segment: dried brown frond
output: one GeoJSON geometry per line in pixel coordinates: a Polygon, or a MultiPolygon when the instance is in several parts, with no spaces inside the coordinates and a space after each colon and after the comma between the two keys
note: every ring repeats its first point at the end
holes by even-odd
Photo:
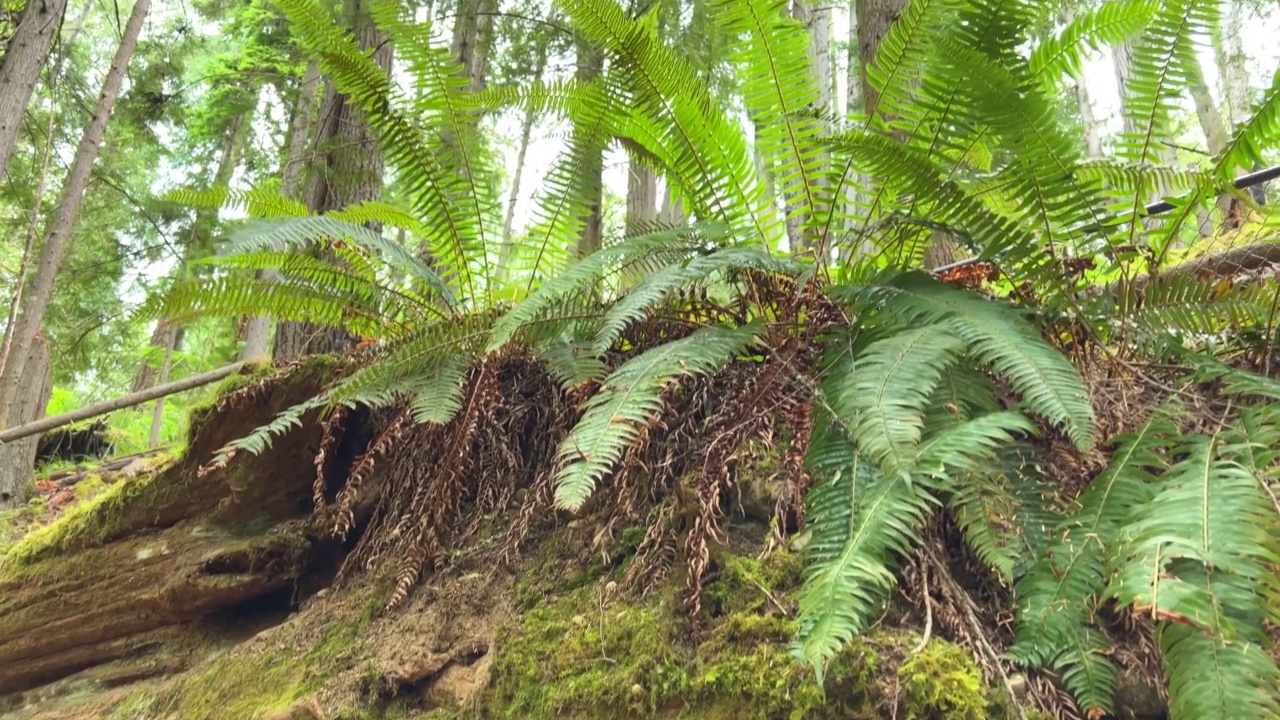
{"type": "Polygon", "coordinates": [[[314,461],[316,471],[313,483],[313,498],[315,513],[323,513],[327,506],[326,493],[327,481],[326,477],[325,466],[330,452],[341,439],[345,431],[345,426],[344,422],[348,415],[348,410],[346,406],[339,406],[321,423],[321,442],[314,461]]]}

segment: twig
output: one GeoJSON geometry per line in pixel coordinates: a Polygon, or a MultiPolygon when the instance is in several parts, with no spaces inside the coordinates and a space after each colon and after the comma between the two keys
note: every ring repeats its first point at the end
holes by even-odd
{"type": "Polygon", "coordinates": [[[973,601],[964,590],[960,588],[951,577],[945,565],[930,546],[924,545],[921,550],[937,572],[940,583],[944,586],[944,592],[954,599],[969,627],[972,639],[998,673],[1021,720],[1029,720],[1025,709],[1008,675],[1005,671],[999,656],[987,638],[984,630],[973,609],[973,601]]]}
{"type": "Polygon", "coordinates": [[[923,651],[931,638],[933,621],[933,617],[932,604],[928,584],[928,566],[927,564],[922,567],[922,592],[925,605],[926,614],[924,631],[921,640],[912,650],[913,655],[918,654],[923,651]]]}

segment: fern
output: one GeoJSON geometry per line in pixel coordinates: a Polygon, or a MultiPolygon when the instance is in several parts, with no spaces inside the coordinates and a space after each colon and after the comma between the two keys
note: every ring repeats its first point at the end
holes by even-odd
{"type": "Polygon", "coordinates": [[[847,286],[834,290],[838,297],[867,301],[881,312],[908,324],[922,322],[945,322],[967,346],[969,355],[1004,376],[1020,394],[1033,412],[1042,415],[1061,427],[1078,447],[1086,449],[1092,446],[1094,433],[1094,416],[1088,395],[1075,368],[1047,344],[1034,328],[1010,309],[965,292],[948,287],[918,273],[908,273],[899,276],[886,285],[866,287],[847,286]]]}
{"type": "Polygon", "coordinates": [[[627,446],[662,407],[663,390],[683,376],[703,374],[714,370],[745,350],[756,338],[761,329],[758,324],[738,328],[704,328],[685,338],[658,346],[627,361],[607,377],[600,392],[592,397],[582,418],[559,447],[557,454],[561,466],[555,477],[557,506],[576,511],[586,502],[598,482],[621,457],[627,446]]]}
{"type": "Polygon", "coordinates": [[[907,477],[880,475],[873,464],[862,461],[837,429],[830,442],[840,443],[845,449],[845,463],[828,471],[810,490],[806,499],[806,516],[810,537],[803,550],[805,566],[797,616],[797,634],[791,651],[800,660],[812,666],[821,685],[827,661],[856,634],[864,629],[897,581],[893,571],[895,557],[904,554],[918,542],[917,530],[936,502],[921,486],[912,484],[907,477]]]}
{"type": "Polygon", "coordinates": [[[1106,592],[1122,606],[1152,615],[1161,624],[1160,638],[1170,676],[1171,703],[1175,717],[1216,718],[1273,718],[1279,707],[1274,693],[1280,673],[1273,659],[1255,648],[1268,640],[1262,625],[1278,620],[1274,600],[1280,591],[1275,574],[1277,514],[1260,490],[1259,483],[1250,470],[1221,452],[1221,437],[1191,436],[1178,448],[1184,457],[1159,479],[1154,499],[1134,511],[1127,526],[1127,543],[1114,564],[1115,575],[1106,592]]]}
{"type": "Polygon", "coordinates": [[[838,402],[843,415],[852,421],[852,435],[861,455],[879,464],[888,477],[909,476],[917,448],[923,436],[923,411],[944,370],[959,358],[963,347],[961,339],[940,325],[928,325],[914,330],[909,330],[871,344],[856,359],[853,372],[841,390],[838,402]]]}
{"type": "Polygon", "coordinates": [[[1086,50],[1099,50],[1102,46],[1122,43],[1140,32],[1149,24],[1159,4],[1145,0],[1112,0],[1097,7],[1081,9],[1070,23],[1055,36],[1046,39],[1036,46],[1029,58],[1029,68],[1050,91],[1056,91],[1062,77],[1079,77],[1086,50]]]}
{"type": "Polygon", "coordinates": [[[1109,710],[1117,672],[1102,653],[1105,647],[1089,625],[1099,593],[1105,588],[1105,563],[1115,553],[1116,538],[1128,513],[1150,501],[1153,471],[1163,467],[1162,452],[1177,432],[1163,410],[1152,417],[1135,433],[1115,439],[1120,444],[1108,467],[1092,481],[1078,502],[1079,510],[1060,524],[1048,546],[1017,587],[1019,611],[1011,657],[1033,667],[1054,667],[1064,672],[1068,687],[1084,710],[1109,710]]]}

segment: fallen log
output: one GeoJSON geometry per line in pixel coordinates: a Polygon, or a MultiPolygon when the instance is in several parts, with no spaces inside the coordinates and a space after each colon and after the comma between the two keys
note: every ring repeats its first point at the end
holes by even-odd
{"type": "Polygon", "coordinates": [[[227,405],[195,425],[185,455],[104,492],[86,511],[61,517],[55,525],[14,545],[0,561],[0,696],[22,692],[122,658],[144,663],[187,651],[181,626],[228,613],[237,621],[290,604],[300,582],[317,569],[317,551],[324,543],[312,528],[313,449],[321,436],[316,411],[258,455],[246,455],[213,476],[197,479],[195,469],[200,460],[225,443],[270,420],[278,412],[317,394],[326,380],[323,368],[269,381],[251,395],[227,405]]]}
{"type": "Polygon", "coordinates": [[[129,407],[162,397],[209,384],[235,374],[248,364],[244,362],[238,362],[217,369],[122,396],[5,430],[0,432],[0,444],[8,443],[69,424],[129,407]]]}

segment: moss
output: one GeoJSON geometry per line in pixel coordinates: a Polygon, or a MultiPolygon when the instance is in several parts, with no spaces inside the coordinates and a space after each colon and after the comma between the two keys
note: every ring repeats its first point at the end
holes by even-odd
{"type": "Polygon", "coordinates": [[[796,553],[779,549],[767,555],[762,559],[725,553],[718,554],[716,560],[719,570],[717,576],[705,587],[703,603],[709,615],[714,617],[741,612],[766,611],[799,587],[802,567],[800,556],[796,553]]]}
{"type": "Polygon", "coordinates": [[[7,571],[28,565],[40,559],[72,547],[92,547],[111,539],[132,520],[159,503],[161,493],[174,491],[173,486],[161,489],[164,484],[156,482],[163,472],[153,471],[130,481],[111,484],[91,498],[74,505],[50,524],[30,532],[10,548],[0,560],[0,571],[7,571]]]}
{"type": "Polygon", "coordinates": [[[492,692],[489,699],[490,716],[515,718],[564,716],[573,717],[616,718],[651,713],[687,689],[686,658],[677,648],[669,631],[671,611],[664,602],[637,603],[610,602],[605,588],[593,585],[580,587],[554,601],[530,608],[520,617],[514,634],[503,646],[494,664],[492,692]]]}
{"type": "Polygon", "coordinates": [[[150,705],[148,717],[179,717],[185,720],[253,720],[269,712],[288,709],[292,704],[315,693],[351,665],[355,647],[366,626],[357,621],[346,625],[333,625],[326,628],[309,648],[281,641],[258,651],[232,651],[219,655],[201,670],[182,675],[160,693],[150,705]]]}
{"type": "Polygon", "coordinates": [[[980,671],[968,650],[943,640],[931,640],[924,648],[908,657],[898,669],[897,675],[902,687],[906,720],[982,720],[991,716],[993,700],[984,685],[980,671]]]}

